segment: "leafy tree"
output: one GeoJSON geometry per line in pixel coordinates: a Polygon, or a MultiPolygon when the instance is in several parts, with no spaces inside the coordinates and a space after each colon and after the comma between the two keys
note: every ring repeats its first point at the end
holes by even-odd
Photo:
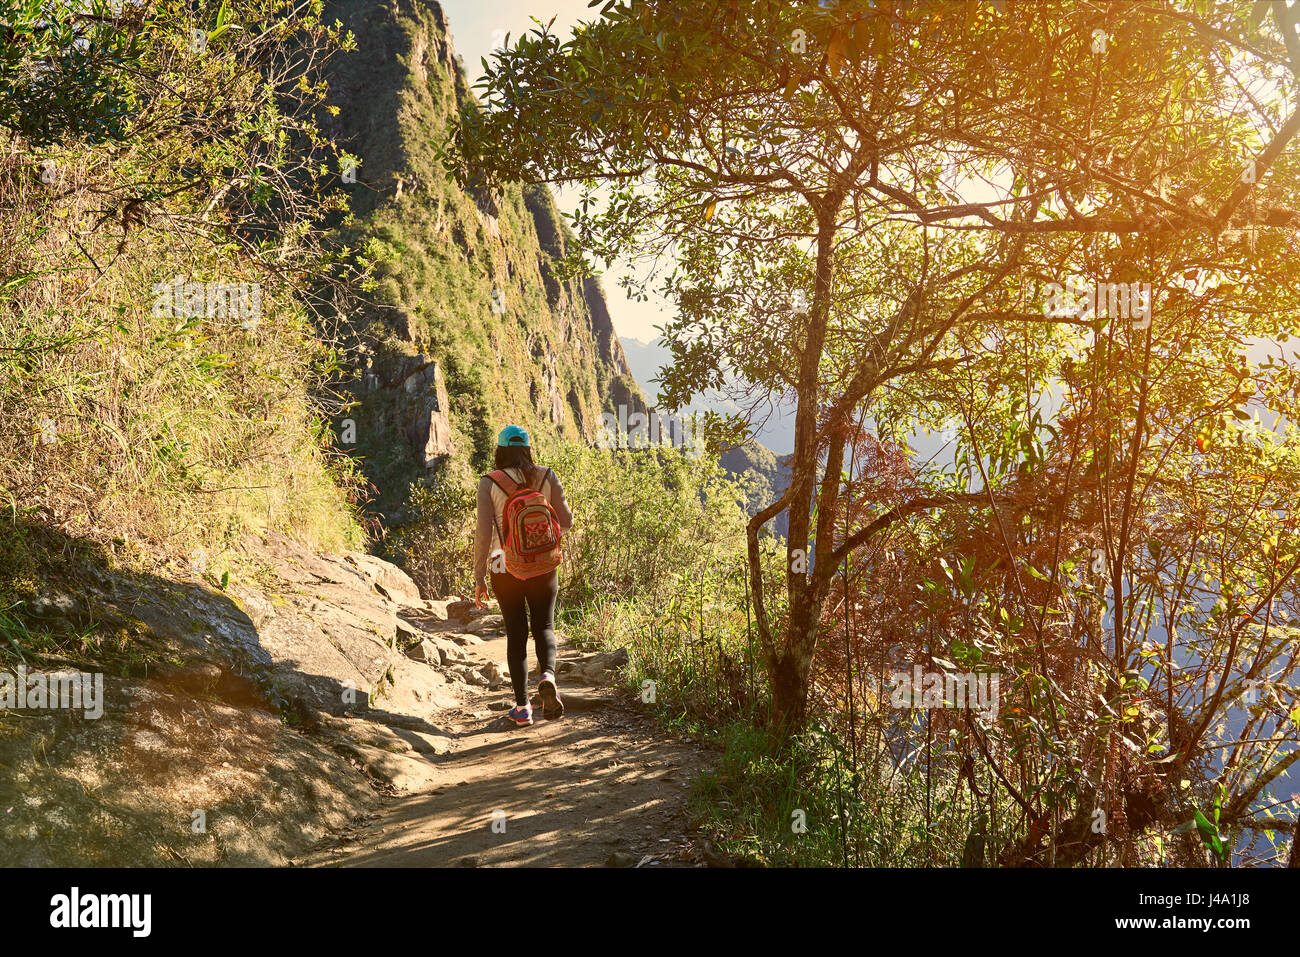
{"type": "Polygon", "coordinates": [[[67,0],[3,0],[0,5],[0,127],[21,135],[35,147],[44,147],[71,137],[100,142],[121,137],[136,104],[130,74],[141,67],[145,5],[99,0],[72,3],[67,0]]]}
{"type": "MultiPolygon", "coordinates": [[[[1044,321],[1037,289],[1030,308],[1019,307],[1024,286],[1087,266],[1151,271],[1202,258],[1233,229],[1296,223],[1286,148],[1300,126],[1300,115],[1283,115],[1299,61],[1295,10],[1234,1],[1190,6],[894,3],[799,4],[733,1],[697,4],[610,2],[565,40],[542,25],[496,54],[481,85],[485,110],[467,110],[454,134],[459,162],[479,176],[572,182],[585,189],[576,223],[589,247],[606,259],[631,252],[653,265],[646,273],[680,309],[664,331],[675,357],[662,394],[672,404],[736,375],[763,402],[774,392],[793,393],[798,402],[793,480],[786,494],[756,515],[750,527],[751,585],[779,715],[790,728],[801,724],[822,609],[840,559],[898,517],[974,497],[918,495],[834,541],[848,426],[890,387],[961,367],[990,328],[1044,321]],[[757,557],[759,528],[789,508],[789,620],[770,619],[757,557]],[[1242,78],[1270,91],[1243,97],[1242,78]],[[809,575],[801,560],[816,548],[809,575]]],[[[1123,558],[1115,558],[1110,577],[1121,581],[1123,558]]]]}

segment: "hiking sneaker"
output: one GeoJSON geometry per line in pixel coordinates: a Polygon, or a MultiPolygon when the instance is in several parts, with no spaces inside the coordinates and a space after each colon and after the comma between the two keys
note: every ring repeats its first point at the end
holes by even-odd
{"type": "Polygon", "coordinates": [[[532,708],[528,705],[521,706],[517,705],[508,712],[507,718],[518,726],[528,726],[533,723],[532,708]]]}
{"type": "Polygon", "coordinates": [[[564,713],[564,706],[557,689],[554,677],[550,672],[544,672],[539,680],[538,693],[542,700],[543,710],[543,717],[548,720],[560,718],[564,713]]]}

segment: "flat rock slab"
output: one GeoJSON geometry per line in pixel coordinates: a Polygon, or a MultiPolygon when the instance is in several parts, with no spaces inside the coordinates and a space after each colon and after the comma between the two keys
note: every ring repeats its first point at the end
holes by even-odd
{"type": "Polygon", "coordinates": [[[628,652],[624,647],[613,651],[560,657],[557,662],[557,677],[565,681],[599,686],[612,682],[619,671],[627,666],[629,659],[628,652]]]}

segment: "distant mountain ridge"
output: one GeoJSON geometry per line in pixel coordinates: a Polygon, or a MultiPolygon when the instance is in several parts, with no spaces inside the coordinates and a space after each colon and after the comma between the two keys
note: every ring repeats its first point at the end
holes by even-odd
{"type": "MultiPolygon", "coordinates": [[[[658,339],[648,342],[632,337],[623,337],[621,341],[622,349],[631,372],[645,394],[652,399],[657,391],[656,379],[660,369],[671,361],[671,355],[667,347],[658,339]]],[[[766,421],[758,423],[753,438],[779,455],[791,452],[794,446],[794,409],[789,407],[781,407],[773,410],[766,421]]],[[[741,412],[740,407],[721,396],[698,396],[690,408],[697,410],[710,410],[720,414],[741,412]]]]}
{"type": "MultiPolygon", "coordinates": [[[[764,441],[771,441],[778,448],[793,449],[793,412],[776,409],[768,420],[755,430],[755,436],[724,453],[719,460],[730,475],[740,476],[750,472],[755,483],[747,505],[751,515],[777,498],[789,484],[791,473],[789,454],[776,454],[764,441]]],[[[658,393],[655,381],[661,368],[671,361],[671,354],[659,340],[648,342],[625,336],[621,341],[628,365],[645,395],[653,397],[658,393]]],[[[742,411],[735,404],[719,397],[698,397],[686,411],[712,411],[723,414],[742,411]]],[[[788,528],[788,516],[783,512],[774,519],[770,526],[778,534],[785,535],[788,528]]]]}

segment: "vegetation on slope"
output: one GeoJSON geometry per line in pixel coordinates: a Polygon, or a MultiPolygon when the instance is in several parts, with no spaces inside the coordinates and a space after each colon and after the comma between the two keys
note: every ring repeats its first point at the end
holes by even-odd
{"type": "MultiPolygon", "coordinates": [[[[602,413],[621,402],[638,407],[644,404],[627,368],[597,279],[572,272],[573,238],[546,188],[510,186],[492,190],[461,187],[444,166],[438,147],[459,115],[474,104],[439,4],[331,2],[326,10],[358,35],[358,51],[335,61],[331,74],[332,100],[340,109],[325,128],[357,163],[355,183],[346,185],[357,217],[339,231],[345,243],[365,259],[372,272],[372,287],[347,320],[365,351],[363,375],[355,390],[356,454],[377,492],[375,507],[395,525],[446,522],[446,514],[427,519],[430,498],[421,492],[444,483],[463,492],[490,463],[497,429],[511,421],[525,426],[541,439],[591,440],[602,413]],[[450,431],[449,449],[434,456],[421,455],[422,426],[408,430],[411,396],[400,388],[414,368],[437,361],[445,378],[450,431]]],[[[397,547],[393,552],[410,564],[420,558],[397,547]]]]}
{"type": "Polygon", "coordinates": [[[30,45],[6,48],[0,114],[0,210],[0,492],[10,524],[39,521],[72,536],[95,538],[126,559],[184,556],[206,572],[219,568],[220,554],[249,532],[281,528],[323,548],[357,546],[362,538],[348,495],[356,486],[349,461],[327,451],[326,436],[330,397],[322,388],[337,367],[328,334],[315,324],[304,298],[333,267],[323,244],[325,220],[339,205],[319,191],[318,161],[326,152],[311,117],[324,95],[319,68],[346,40],[314,17],[310,5],[267,2],[119,5],[50,4],[48,18],[36,19],[26,5],[6,5],[5,19],[32,38],[30,45]],[[61,108],[39,115],[21,107],[33,81],[61,108]]]}

